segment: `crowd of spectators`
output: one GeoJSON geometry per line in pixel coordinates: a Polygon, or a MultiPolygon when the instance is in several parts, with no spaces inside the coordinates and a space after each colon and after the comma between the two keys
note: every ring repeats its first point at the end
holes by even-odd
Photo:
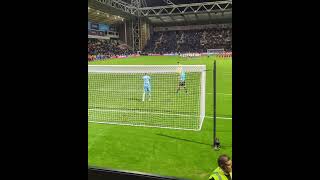
{"type": "Polygon", "coordinates": [[[174,31],[154,32],[147,44],[144,50],[144,53],[157,53],[161,54],[168,53],[200,53],[207,52],[207,49],[224,49],[227,51],[232,51],[232,29],[229,27],[225,27],[223,28],[214,28],[198,30],[174,31]]]}
{"type": "Polygon", "coordinates": [[[130,48],[121,44],[117,41],[108,40],[104,39],[100,39],[88,38],[88,61],[97,60],[110,58],[116,56],[127,56],[133,53],[133,51],[129,49],[130,48]]]}
{"type": "MultiPolygon", "coordinates": [[[[147,44],[142,53],[145,54],[159,54],[182,53],[206,53],[208,49],[224,49],[227,51],[232,51],[232,31],[231,27],[219,27],[215,28],[211,28],[198,30],[170,31],[154,32],[151,36],[150,40],[148,40],[147,44]]],[[[128,56],[134,53],[128,46],[122,44],[116,40],[96,39],[92,38],[88,38],[88,61],[106,59],[119,56],[128,56]]]]}

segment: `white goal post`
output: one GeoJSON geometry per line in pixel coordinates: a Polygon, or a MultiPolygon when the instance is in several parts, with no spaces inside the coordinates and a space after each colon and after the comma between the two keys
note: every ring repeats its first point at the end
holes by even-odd
{"type": "Polygon", "coordinates": [[[88,123],[101,123],[110,124],[162,128],[188,130],[200,131],[201,129],[205,115],[205,103],[206,65],[88,65],[88,123]],[[146,89],[145,80],[145,76],[150,76],[149,85],[146,89]],[[182,81],[180,72],[185,72],[185,81],[182,81]],[[149,94],[144,102],[145,93],[149,94]]]}

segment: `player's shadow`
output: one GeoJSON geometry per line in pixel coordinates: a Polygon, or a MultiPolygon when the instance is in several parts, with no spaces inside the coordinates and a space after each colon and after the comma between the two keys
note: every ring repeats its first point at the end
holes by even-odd
{"type": "Polygon", "coordinates": [[[183,141],[190,142],[194,143],[199,144],[210,146],[213,145],[211,144],[200,142],[195,141],[181,138],[177,137],[170,136],[168,135],[160,134],[156,134],[156,135],[165,137],[174,139],[183,141]]]}
{"type": "MultiPolygon", "coordinates": [[[[188,142],[197,143],[195,144],[200,144],[208,146],[212,146],[212,144],[199,142],[191,140],[180,138],[167,135],[161,134],[156,134],[156,135],[165,137],[179,140],[188,142]]],[[[228,148],[232,147],[232,145],[226,145],[222,144],[221,147],[221,149],[228,148]]]]}

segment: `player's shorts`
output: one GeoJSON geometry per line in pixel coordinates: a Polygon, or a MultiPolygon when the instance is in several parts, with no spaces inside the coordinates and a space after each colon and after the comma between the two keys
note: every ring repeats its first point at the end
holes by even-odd
{"type": "Polygon", "coordinates": [[[144,92],[151,92],[151,87],[149,86],[144,86],[144,92]]]}
{"type": "Polygon", "coordinates": [[[179,86],[185,86],[185,81],[180,81],[179,84],[179,86]]]}

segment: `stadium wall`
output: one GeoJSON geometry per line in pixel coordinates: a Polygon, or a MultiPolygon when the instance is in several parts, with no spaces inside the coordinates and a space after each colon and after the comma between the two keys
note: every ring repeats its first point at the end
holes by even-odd
{"type": "MultiPolygon", "coordinates": [[[[125,31],[125,27],[126,28],[124,24],[125,24],[125,22],[121,24],[119,24],[117,30],[118,28],[119,38],[122,42],[128,43],[126,41],[125,35],[126,37],[125,31]]],[[[126,30],[127,32],[128,30],[129,29],[126,30]]]]}
{"type": "MultiPolygon", "coordinates": [[[[125,21],[122,23],[117,25],[118,32],[119,34],[119,38],[122,42],[126,42],[128,46],[133,47],[132,27],[132,22],[130,21],[125,21]]],[[[139,48],[140,50],[144,48],[150,38],[151,33],[150,27],[152,26],[146,21],[141,19],[140,22],[140,43],[139,48]]]]}
{"type": "Polygon", "coordinates": [[[102,31],[106,32],[104,31],[109,31],[109,25],[101,23],[97,23],[88,21],[88,29],[91,30],[91,29],[96,30],[102,31]]]}
{"type": "Polygon", "coordinates": [[[132,25],[130,21],[126,20],[127,21],[122,21],[124,22],[116,25],[118,31],[117,31],[119,34],[119,39],[123,42],[127,44],[131,49],[133,44],[132,35],[132,25]]]}
{"type": "Polygon", "coordinates": [[[145,45],[146,47],[147,42],[150,38],[150,24],[147,22],[143,20],[142,20],[140,24],[140,28],[141,26],[140,30],[141,38],[140,42],[141,40],[140,44],[141,42],[140,50],[144,49],[145,45]]]}

